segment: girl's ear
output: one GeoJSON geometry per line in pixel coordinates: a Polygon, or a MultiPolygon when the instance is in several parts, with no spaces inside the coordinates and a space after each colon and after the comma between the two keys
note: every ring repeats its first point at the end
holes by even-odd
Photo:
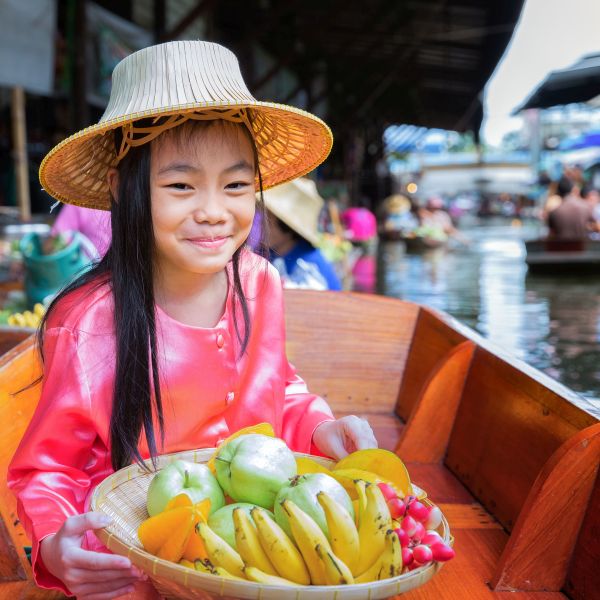
{"type": "Polygon", "coordinates": [[[119,171],[113,167],[108,170],[107,175],[107,183],[108,183],[113,201],[117,202],[118,197],[119,177],[119,171]]]}

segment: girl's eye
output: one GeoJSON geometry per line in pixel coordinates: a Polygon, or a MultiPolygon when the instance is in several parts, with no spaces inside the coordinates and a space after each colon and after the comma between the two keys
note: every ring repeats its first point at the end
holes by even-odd
{"type": "Polygon", "coordinates": [[[189,185],[185,183],[172,183],[174,184],[170,184],[166,187],[169,187],[178,190],[182,190],[191,189],[189,185]]]}
{"type": "Polygon", "coordinates": [[[226,186],[227,189],[236,190],[241,190],[250,185],[250,184],[251,183],[239,181],[241,182],[235,182],[231,183],[226,186]]]}

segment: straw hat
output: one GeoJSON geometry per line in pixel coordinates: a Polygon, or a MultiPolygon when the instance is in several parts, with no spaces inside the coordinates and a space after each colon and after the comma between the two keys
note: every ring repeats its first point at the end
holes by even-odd
{"type": "Polygon", "coordinates": [[[284,223],[309,242],[315,247],[319,246],[318,223],[319,216],[324,204],[324,200],[319,194],[315,183],[307,178],[299,178],[287,183],[276,187],[264,192],[263,196],[266,208],[284,223]]]}
{"type": "Polygon", "coordinates": [[[309,172],[326,159],[332,146],[332,135],[328,126],[314,115],[290,106],[255,100],[242,79],[237,59],[233,53],[219,44],[200,41],[175,41],[145,48],[126,57],[114,69],[109,103],[99,123],[75,133],[52,149],[44,159],[40,168],[40,181],[47,192],[60,201],[90,208],[110,209],[110,194],[106,179],[108,169],[117,164],[130,148],[150,141],[164,130],[176,126],[189,119],[205,120],[219,118],[247,124],[252,133],[256,144],[264,189],[289,181],[309,172]],[[119,152],[115,151],[113,130],[123,128],[123,143],[119,152]],[[134,125],[135,120],[157,117],[155,125],[143,128],[134,125]]]}

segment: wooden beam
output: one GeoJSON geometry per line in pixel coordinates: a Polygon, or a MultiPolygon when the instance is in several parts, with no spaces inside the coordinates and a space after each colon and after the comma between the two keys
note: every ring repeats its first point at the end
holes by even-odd
{"type": "Polygon", "coordinates": [[[153,30],[155,43],[159,43],[165,34],[166,16],[166,0],[154,0],[153,5],[153,30]]]}
{"type": "Polygon", "coordinates": [[[493,591],[559,591],[563,588],[572,555],[595,481],[600,457],[600,423],[584,429],[563,443],[549,459],[535,481],[521,510],[517,521],[490,584],[493,591]]]}
{"type": "Polygon", "coordinates": [[[169,41],[174,39],[181,35],[213,2],[213,0],[201,0],[172,30],[164,33],[160,39],[161,42],[169,41]]]}
{"type": "Polygon", "coordinates": [[[22,87],[19,86],[12,88],[11,101],[12,130],[13,140],[13,152],[17,194],[17,204],[19,208],[20,217],[22,221],[29,221],[31,217],[28,165],[26,138],[27,138],[26,129],[25,91],[22,87]]]}

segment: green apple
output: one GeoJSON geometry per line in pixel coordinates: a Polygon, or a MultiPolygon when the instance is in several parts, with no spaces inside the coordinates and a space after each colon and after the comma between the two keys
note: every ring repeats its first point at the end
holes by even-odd
{"type": "MultiPolygon", "coordinates": [[[[249,515],[252,521],[251,510],[257,505],[248,503],[235,503],[224,506],[210,515],[208,521],[209,527],[223,539],[233,548],[237,550],[235,535],[235,528],[233,520],[233,511],[237,508],[241,508],[249,515]]],[[[274,519],[272,512],[266,508],[267,515],[274,519]]]]}
{"type": "Polygon", "coordinates": [[[147,508],[149,516],[153,516],[163,511],[169,501],[176,496],[183,493],[188,495],[194,505],[208,497],[211,501],[210,512],[215,512],[225,504],[224,495],[216,479],[206,465],[189,462],[181,460],[177,460],[164,468],[155,475],[150,483],[147,494],[147,508]]]}
{"type": "Polygon", "coordinates": [[[298,507],[312,517],[326,535],[329,536],[325,514],[317,499],[318,492],[324,491],[347,510],[354,519],[354,510],[351,498],[342,485],[329,475],[321,473],[314,473],[296,476],[281,488],[275,500],[274,512],[276,521],[288,535],[292,536],[287,514],[280,504],[286,499],[293,501],[298,507]]]}
{"type": "Polygon", "coordinates": [[[219,483],[227,495],[237,502],[248,502],[271,510],[276,495],[281,487],[289,481],[297,472],[295,457],[283,440],[259,434],[246,434],[227,442],[219,450],[215,458],[216,475],[219,483]]]}

